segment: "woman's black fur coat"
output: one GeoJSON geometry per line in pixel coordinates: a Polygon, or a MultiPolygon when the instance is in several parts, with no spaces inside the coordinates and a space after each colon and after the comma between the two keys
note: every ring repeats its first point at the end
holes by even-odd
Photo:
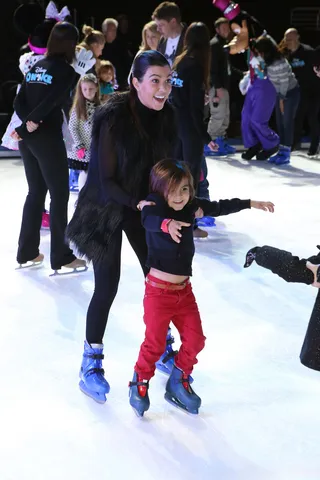
{"type": "Polygon", "coordinates": [[[148,191],[148,179],[142,172],[149,173],[153,165],[164,158],[173,158],[176,146],[177,134],[175,115],[173,108],[167,103],[160,112],[147,109],[136,98],[135,103],[134,116],[129,92],[112,95],[109,101],[103,106],[98,108],[95,115],[92,135],[91,154],[87,181],[79,196],[77,206],[73,217],[67,228],[66,234],[67,238],[76,248],[78,254],[94,262],[112,260],[112,235],[122,222],[124,206],[114,201],[103,187],[99,173],[99,163],[108,161],[108,152],[104,152],[103,159],[99,158],[98,151],[99,137],[107,131],[111,132],[112,140],[115,146],[118,166],[116,180],[119,185],[138,202],[143,199],[141,195],[148,191]]]}

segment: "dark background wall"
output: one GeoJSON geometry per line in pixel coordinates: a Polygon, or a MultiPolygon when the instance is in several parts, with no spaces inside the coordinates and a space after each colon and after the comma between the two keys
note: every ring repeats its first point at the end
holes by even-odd
{"type": "MultiPolygon", "coordinates": [[[[140,41],[142,26],[149,20],[153,10],[162,0],[141,0],[137,2],[125,0],[108,1],[100,0],[67,0],[63,1],[57,0],[56,3],[60,10],[66,3],[70,10],[76,9],[77,13],[78,27],[85,23],[92,24],[92,17],[94,21],[94,26],[100,30],[102,20],[107,17],[113,17],[125,12],[129,16],[131,28],[137,47],[140,41]]],[[[4,0],[1,3],[0,26],[0,98],[1,103],[9,97],[1,88],[6,81],[13,79],[20,80],[21,76],[18,68],[19,48],[26,42],[27,38],[20,34],[13,26],[13,13],[21,3],[28,3],[28,1],[4,0]]],[[[241,7],[259,19],[276,40],[280,40],[285,30],[290,27],[290,12],[292,8],[302,6],[319,7],[319,0],[308,0],[305,5],[302,0],[281,1],[271,0],[252,0],[239,3],[241,7]]],[[[213,6],[211,0],[176,0],[181,9],[183,21],[187,23],[194,21],[205,21],[213,34],[213,22],[220,16],[220,12],[213,6]]],[[[320,32],[301,32],[305,42],[315,46],[320,44],[320,32]]]]}

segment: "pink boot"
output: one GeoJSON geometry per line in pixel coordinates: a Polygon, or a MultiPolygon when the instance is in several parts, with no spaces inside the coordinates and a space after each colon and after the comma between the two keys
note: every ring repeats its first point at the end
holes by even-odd
{"type": "Polygon", "coordinates": [[[45,210],[42,215],[42,219],[41,228],[45,230],[46,230],[50,229],[50,216],[49,212],[45,210]]]}

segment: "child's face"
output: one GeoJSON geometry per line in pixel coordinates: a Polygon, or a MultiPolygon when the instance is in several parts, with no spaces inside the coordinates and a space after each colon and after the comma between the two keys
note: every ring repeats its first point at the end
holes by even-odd
{"type": "Polygon", "coordinates": [[[169,207],[177,211],[182,210],[186,205],[189,201],[190,197],[190,189],[189,184],[187,179],[183,179],[178,187],[174,190],[168,193],[168,198],[167,200],[169,207]]]}
{"type": "Polygon", "coordinates": [[[103,70],[100,74],[100,79],[105,83],[111,83],[113,79],[113,74],[111,70],[110,69],[108,70],[103,70]]]}
{"type": "Polygon", "coordinates": [[[92,101],[94,98],[97,92],[97,86],[92,82],[82,82],[81,85],[81,90],[84,97],[86,99],[90,101],[92,101]]]}

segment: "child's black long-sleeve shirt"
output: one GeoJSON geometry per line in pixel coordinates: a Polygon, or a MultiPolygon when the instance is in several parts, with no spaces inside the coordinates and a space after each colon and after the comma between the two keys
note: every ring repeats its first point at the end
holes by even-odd
{"type": "Polygon", "coordinates": [[[148,201],[155,202],[156,206],[147,206],[142,209],[142,223],[146,231],[146,238],[148,250],[147,266],[170,274],[188,276],[192,276],[192,262],[195,250],[193,235],[193,225],[195,218],[195,213],[199,207],[203,210],[205,216],[211,216],[215,217],[235,213],[245,209],[250,208],[250,200],[242,200],[235,198],[230,200],[210,201],[196,198],[189,203],[181,211],[176,211],[168,206],[165,200],[157,194],[150,194],[147,198],[148,201]],[[180,243],[176,243],[168,233],[164,233],[161,229],[162,222],[166,219],[171,219],[183,222],[189,223],[190,227],[182,227],[181,234],[180,243]]]}
{"type": "Polygon", "coordinates": [[[72,66],[59,56],[52,56],[44,59],[35,64],[33,68],[27,73],[23,83],[14,103],[14,107],[17,114],[22,121],[22,125],[16,129],[17,133],[23,138],[29,134],[25,125],[27,121],[32,121],[39,124],[39,131],[42,125],[61,128],[63,118],[62,115],[62,108],[70,92],[72,86],[77,75],[72,66]]]}

